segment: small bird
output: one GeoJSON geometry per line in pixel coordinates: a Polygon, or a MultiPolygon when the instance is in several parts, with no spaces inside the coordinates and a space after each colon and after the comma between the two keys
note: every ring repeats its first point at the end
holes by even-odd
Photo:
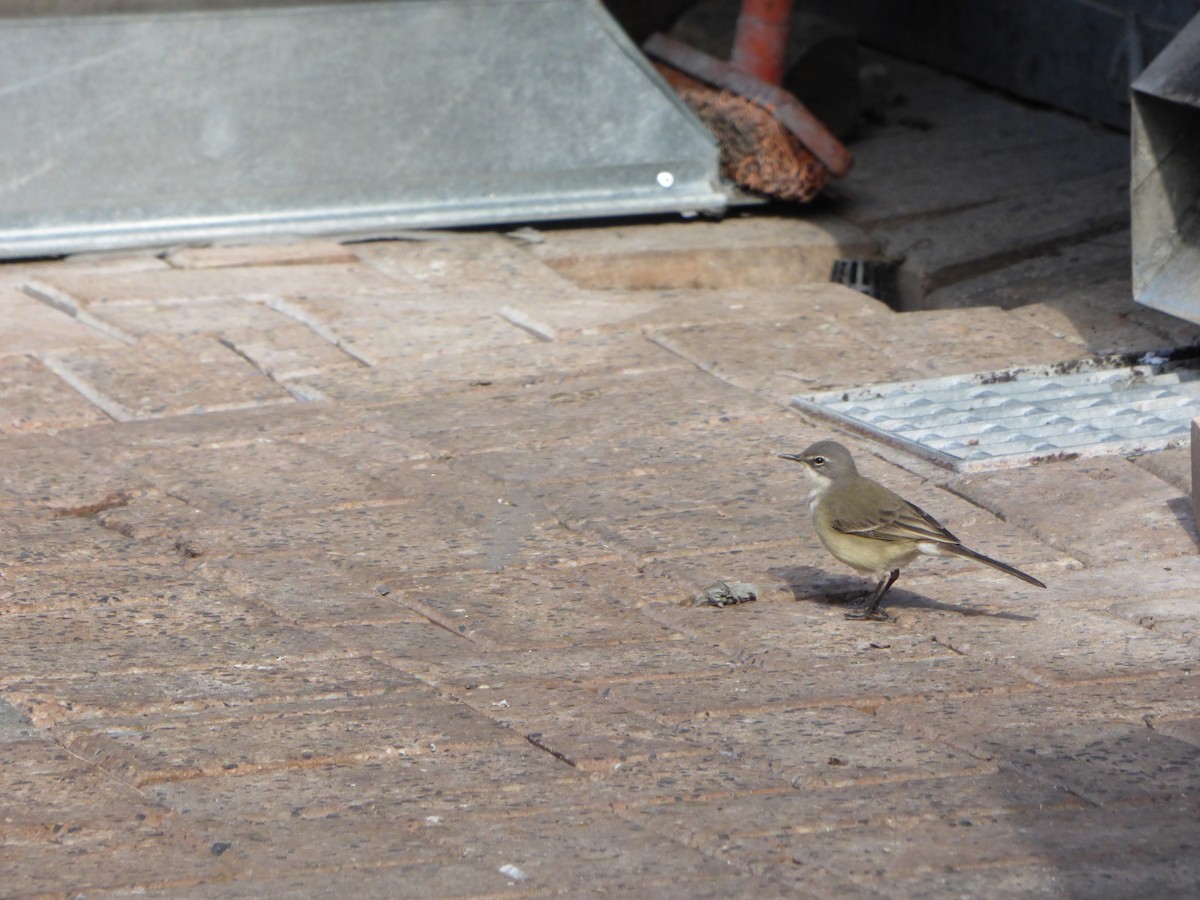
{"type": "Polygon", "coordinates": [[[988,557],[966,547],[934,518],[884,486],[860,474],[849,451],[837,441],[826,440],[815,443],[801,454],[778,454],[782,458],[800,463],[813,485],[809,500],[816,532],[823,545],[835,557],[858,571],[879,577],[879,581],[865,599],[862,608],[846,614],[848,618],[873,618],[883,597],[899,576],[901,568],[920,555],[967,558],[980,562],[1034,585],[1045,588],[1044,583],[1012,566],[988,557]]]}

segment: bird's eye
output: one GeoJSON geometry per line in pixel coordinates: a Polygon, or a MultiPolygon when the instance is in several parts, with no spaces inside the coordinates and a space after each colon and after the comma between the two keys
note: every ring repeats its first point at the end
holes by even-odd
{"type": "Polygon", "coordinates": [[[824,457],[818,456],[814,457],[812,461],[815,466],[820,466],[824,465],[826,461],[824,457]]]}

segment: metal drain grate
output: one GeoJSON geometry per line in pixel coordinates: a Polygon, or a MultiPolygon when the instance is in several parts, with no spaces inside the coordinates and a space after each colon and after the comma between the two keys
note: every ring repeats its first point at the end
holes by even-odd
{"type": "Polygon", "coordinates": [[[791,398],[794,405],[808,412],[829,417],[962,472],[1024,464],[1057,457],[1091,456],[1161,449],[1187,441],[1191,419],[1200,413],[1200,350],[1194,349],[1113,356],[1054,365],[877,385],[791,398]]]}

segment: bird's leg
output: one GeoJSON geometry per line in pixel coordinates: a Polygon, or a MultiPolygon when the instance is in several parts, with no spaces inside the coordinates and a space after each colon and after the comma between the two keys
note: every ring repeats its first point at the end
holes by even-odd
{"type": "Polygon", "coordinates": [[[893,569],[890,574],[882,578],[871,593],[866,599],[862,607],[846,613],[846,618],[855,619],[870,619],[876,616],[877,609],[883,597],[898,578],[900,573],[900,569],[893,569]]]}

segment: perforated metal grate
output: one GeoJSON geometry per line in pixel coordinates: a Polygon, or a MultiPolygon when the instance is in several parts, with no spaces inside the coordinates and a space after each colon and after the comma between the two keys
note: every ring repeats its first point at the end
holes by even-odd
{"type": "Polygon", "coordinates": [[[961,472],[1023,464],[1054,457],[1123,454],[1170,447],[1188,440],[1191,419],[1200,414],[1200,372],[1196,349],[1115,356],[1039,367],[886,384],[793,397],[793,404],[808,412],[825,416],[921,454],[961,472]]]}

